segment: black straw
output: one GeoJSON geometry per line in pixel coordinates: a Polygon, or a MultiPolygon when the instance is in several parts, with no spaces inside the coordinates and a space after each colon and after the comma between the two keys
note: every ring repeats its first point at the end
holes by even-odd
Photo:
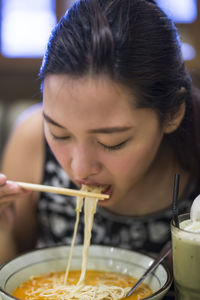
{"type": "Polygon", "coordinates": [[[173,199],[172,207],[173,219],[175,226],[179,228],[178,211],[177,203],[179,190],[179,186],[180,176],[179,174],[175,174],[174,181],[173,199]]]}

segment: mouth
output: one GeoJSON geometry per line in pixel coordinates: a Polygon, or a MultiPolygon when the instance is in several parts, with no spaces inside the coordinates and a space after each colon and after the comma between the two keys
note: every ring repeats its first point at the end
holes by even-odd
{"type": "Polygon", "coordinates": [[[81,185],[88,185],[86,186],[91,187],[91,189],[95,187],[102,187],[101,193],[104,194],[111,196],[107,199],[101,200],[98,201],[102,203],[105,202],[109,201],[109,200],[113,193],[113,189],[112,185],[107,184],[103,184],[95,182],[83,181],[76,181],[76,185],[80,188],[83,186],[81,185]]]}
{"type": "Polygon", "coordinates": [[[111,197],[112,197],[113,191],[113,187],[111,185],[107,185],[106,184],[105,189],[103,189],[101,193],[104,194],[111,196],[108,198],[109,199],[98,200],[98,205],[103,206],[104,206],[109,202],[110,202],[111,197]]]}
{"type": "Polygon", "coordinates": [[[111,196],[113,191],[113,189],[111,185],[106,185],[105,189],[103,189],[102,194],[106,194],[111,196]]]}

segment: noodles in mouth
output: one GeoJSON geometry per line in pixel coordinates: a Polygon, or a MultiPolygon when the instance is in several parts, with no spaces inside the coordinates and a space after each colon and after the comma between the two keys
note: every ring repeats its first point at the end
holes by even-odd
{"type": "MultiPolygon", "coordinates": [[[[123,299],[126,295],[130,288],[135,283],[135,279],[128,275],[111,272],[96,271],[86,270],[87,266],[88,252],[89,248],[94,217],[96,210],[98,199],[90,198],[85,198],[85,202],[82,197],[77,197],[76,208],[76,218],[72,240],[66,270],[65,272],[56,272],[40,276],[34,276],[15,291],[13,295],[23,300],[34,299],[34,300],[45,299],[51,299],[68,300],[73,299],[88,300],[92,299],[101,300],[114,300],[123,299]],[[82,210],[83,203],[84,201],[84,242],[83,246],[81,271],[70,271],[72,256],[79,222],[80,214],[82,210]],[[87,278],[92,273],[93,279],[88,280],[87,278]],[[73,273],[76,279],[76,280],[70,279],[73,273]],[[24,296],[21,298],[21,292],[24,296]],[[127,286],[127,281],[130,284],[127,286]],[[96,282],[94,279],[96,275],[96,282]]],[[[129,299],[141,299],[152,294],[151,290],[147,285],[143,284],[140,293],[141,297],[133,298],[129,299]]],[[[103,188],[102,186],[96,187],[83,185],[81,190],[84,191],[98,193],[102,192],[103,188]]]]}
{"type": "MultiPolygon", "coordinates": [[[[86,197],[84,203],[84,242],[83,246],[82,263],[81,274],[78,284],[77,282],[77,286],[83,286],[85,277],[87,263],[89,244],[90,246],[91,235],[94,217],[96,210],[98,199],[90,198],[86,197]]],[[[70,249],[70,253],[68,261],[64,283],[66,284],[71,263],[73,249],[76,237],[80,214],[83,204],[83,198],[81,197],[77,197],[76,202],[77,200],[76,209],[76,219],[72,241],[70,249]]],[[[82,191],[98,193],[102,192],[103,188],[104,187],[91,187],[84,185],[83,184],[81,189],[82,191]]]]}

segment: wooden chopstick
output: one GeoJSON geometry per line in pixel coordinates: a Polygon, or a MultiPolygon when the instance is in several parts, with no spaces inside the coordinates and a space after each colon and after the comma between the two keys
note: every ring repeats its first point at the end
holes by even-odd
{"type": "Polygon", "coordinates": [[[67,195],[72,196],[79,196],[93,198],[101,199],[101,200],[110,198],[109,197],[109,195],[105,194],[94,193],[92,192],[87,192],[79,190],[63,188],[51,186],[36,184],[21,182],[15,181],[11,181],[7,180],[7,183],[16,183],[21,187],[27,189],[33,190],[34,191],[38,191],[51,193],[67,195]]]}

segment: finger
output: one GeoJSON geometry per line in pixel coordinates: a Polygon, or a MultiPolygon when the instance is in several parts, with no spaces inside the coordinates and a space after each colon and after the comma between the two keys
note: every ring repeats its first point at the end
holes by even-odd
{"type": "Polygon", "coordinates": [[[25,193],[29,193],[33,191],[32,189],[29,189],[29,187],[23,186],[20,184],[18,184],[20,183],[15,181],[9,180],[7,180],[6,183],[10,185],[11,189],[13,186],[13,188],[17,187],[21,188],[19,189],[25,193]]]}
{"type": "Polygon", "coordinates": [[[4,174],[0,174],[0,198],[10,196],[8,195],[12,195],[20,192],[21,191],[22,191],[20,187],[17,183],[12,182],[8,183],[7,180],[6,176],[4,174]]]}
{"type": "MultiPolygon", "coordinates": [[[[11,196],[17,194],[21,193],[22,194],[28,194],[32,192],[33,191],[29,190],[20,187],[20,185],[16,182],[8,180],[7,181],[7,177],[3,174],[1,172],[0,177],[0,198],[3,198],[11,196]]],[[[0,203],[2,200],[3,199],[0,199],[0,203]]]]}
{"type": "Polygon", "coordinates": [[[17,183],[9,182],[8,184],[6,180],[6,183],[4,185],[0,186],[0,189],[2,186],[2,190],[1,193],[6,194],[14,194],[19,192],[22,191],[22,190],[18,184],[17,183]]]}
{"type": "Polygon", "coordinates": [[[4,201],[0,201],[0,210],[5,208],[5,207],[9,205],[10,201],[6,201],[2,200],[4,201]]]}
{"type": "Polygon", "coordinates": [[[13,203],[9,203],[6,207],[5,212],[4,210],[6,220],[8,221],[8,224],[12,224],[14,219],[15,213],[14,205],[13,203]]]}
{"type": "Polygon", "coordinates": [[[6,180],[7,180],[6,176],[4,174],[0,173],[0,186],[6,184],[6,180]]]}
{"type": "Polygon", "coordinates": [[[15,211],[13,203],[10,202],[3,205],[0,205],[0,229],[7,228],[7,229],[12,227],[14,223],[15,215],[15,211]]]}

